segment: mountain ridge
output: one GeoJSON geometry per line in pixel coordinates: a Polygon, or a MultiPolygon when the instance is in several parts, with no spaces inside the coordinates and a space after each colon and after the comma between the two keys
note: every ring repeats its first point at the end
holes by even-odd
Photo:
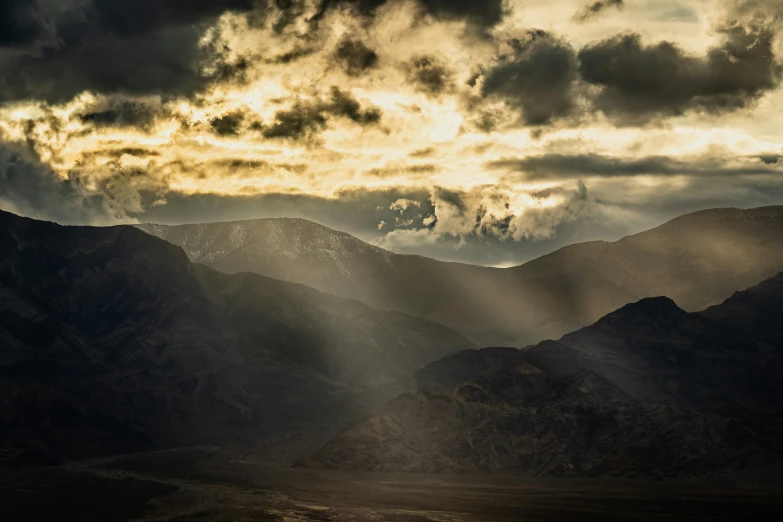
{"type": "Polygon", "coordinates": [[[307,287],[252,274],[227,275],[189,261],[183,249],[131,227],[61,227],[0,212],[0,244],[5,254],[0,263],[0,459],[29,451],[57,460],[200,443],[214,443],[258,437],[304,423],[320,423],[325,430],[363,408],[407,389],[410,372],[448,352],[475,345],[447,327],[403,314],[377,310],[355,300],[342,299],[307,287]]]}
{"type": "Polygon", "coordinates": [[[713,209],[680,216],[655,228],[611,242],[597,241],[571,245],[516,267],[497,268],[442,262],[424,257],[394,254],[348,235],[302,219],[276,219],[170,227],[145,225],[139,227],[180,245],[199,244],[187,250],[190,258],[207,259],[201,247],[214,243],[207,265],[226,273],[255,272],[285,281],[298,282],[338,296],[357,299],[376,308],[399,311],[449,326],[483,346],[524,346],[561,335],[590,324],[623,305],[648,297],[667,295],[686,311],[700,311],[783,270],[783,206],[750,209],[713,209]],[[226,227],[244,227],[243,237],[257,238],[239,248],[225,247],[226,227]],[[334,250],[343,240],[348,246],[334,250]],[[293,222],[297,227],[285,229],[293,222]]]}
{"type": "Polygon", "coordinates": [[[648,298],[614,311],[590,326],[523,350],[480,350],[455,354],[434,362],[418,372],[419,392],[403,395],[362,416],[310,458],[302,459],[299,466],[353,471],[513,473],[527,475],[647,477],[665,478],[711,475],[782,461],[783,410],[779,401],[783,371],[783,272],[705,311],[686,313],[667,297],[648,298]]]}

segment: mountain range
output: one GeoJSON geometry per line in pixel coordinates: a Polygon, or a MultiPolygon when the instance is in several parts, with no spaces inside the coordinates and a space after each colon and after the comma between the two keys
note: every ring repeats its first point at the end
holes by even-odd
{"type": "Polygon", "coordinates": [[[298,424],[347,418],[410,387],[410,373],[437,358],[475,345],[447,327],[399,313],[377,310],[359,302],[327,295],[306,287],[251,274],[227,275],[190,262],[182,249],[129,226],[104,228],[64,227],[0,212],[0,417],[0,460],[27,453],[58,460],[171,446],[257,439],[298,424]]]}
{"type": "Polygon", "coordinates": [[[780,406],[783,339],[783,271],[781,207],[746,210],[721,209],[684,216],[653,230],[610,243],[577,244],[513,269],[495,269],[392,254],[345,234],[301,220],[275,220],[178,227],[67,227],[0,213],[0,460],[15,466],[195,444],[246,444],[300,433],[337,434],[322,449],[308,447],[298,466],[345,470],[507,473],[530,475],[675,477],[714,474],[778,461],[783,451],[783,411],[780,406]],[[495,339],[516,339],[516,348],[475,349],[495,339]]]}
{"type": "Polygon", "coordinates": [[[401,396],[362,417],[300,466],[347,470],[509,473],[528,475],[654,477],[699,476],[778,462],[783,454],[783,381],[783,322],[783,274],[779,274],[750,289],[736,293],[722,304],[697,313],[686,313],[667,297],[649,298],[625,306],[585,328],[553,341],[546,341],[524,350],[490,349],[460,353],[430,364],[415,374],[420,392],[401,396]]]}
{"type": "Polygon", "coordinates": [[[182,247],[194,263],[202,263],[225,273],[252,272],[282,280],[301,283],[334,295],[356,299],[380,309],[397,311],[443,324],[463,334],[481,346],[525,346],[587,326],[613,310],[646,297],[666,295],[687,311],[697,311],[719,303],[736,291],[746,289],[783,270],[783,207],[767,207],[748,210],[715,209],[682,216],[654,229],[611,242],[599,241],[572,245],[520,266],[503,269],[442,262],[422,257],[395,254],[363,242],[356,238],[301,219],[268,219],[238,222],[172,226],[145,224],[137,227],[182,247]]]}

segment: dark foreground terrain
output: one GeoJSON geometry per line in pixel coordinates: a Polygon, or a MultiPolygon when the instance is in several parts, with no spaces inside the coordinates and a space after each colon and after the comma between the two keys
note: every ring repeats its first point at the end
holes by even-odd
{"type": "Polygon", "coordinates": [[[416,521],[556,521],[673,520],[779,520],[783,513],[782,490],[767,478],[717,479],[709,481],[670,481],[575,479],[534,479],[501,476],[368,474],[291,470],[270,461],[271,455],[257,452],[229,454],[220,450],[186,449],[79,463],[47,469],[0,470],[0,502],[5,522],[37,521],[179,521],[416,521]]]}

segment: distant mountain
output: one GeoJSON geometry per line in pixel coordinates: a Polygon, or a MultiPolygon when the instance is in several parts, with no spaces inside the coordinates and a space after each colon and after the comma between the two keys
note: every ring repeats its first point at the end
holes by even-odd
{"type": "Polygon", "coordinates": [[[621,308],[588,327],[553,341],[546,341],[526,350],[486,350],[458,354],[431,364],[416,375],[424,388],[415,395],[405,394],[361,418],[301,465],[341,469],[416,472],[488,472],[580,476],[642,476],[663,477],[703,475],[779,461],[783,451],[783,322],[783,273],[700,313],[686,313],[668,298],[649,298],[621,308]]]}
{"type": "Polygon", "coordinates": [[[191,263],[181,249],[128,226],[106,228],[64,227],[0,212],[0,391],[0,460],[26,454],[56,460],[149,448],[260,437],[296,425],[355,414],[369,404],[392,397],[408,386],[412,371],[433,360],[474,344],[444,326],[398,313],[380,311],[356,301],[337,298],[300,285],[277,281],[253,274],[227,275],[191,263]]]}
{"type": "Polygon", "coordinates": [[[352,279],[354,259],[361,256],[370,256],[379,261],[389,260],[394,254],[365,243],[354,237],[302,219],[265,219],[261,220],[176,226],[172,227],[152,224],[135,225],[140,229],[182,247],[193,262],[205,264],[226,273],[253,272],[285,280],[290,280],[315,286],[324,286],[334,294],[340,294],[339,289],[352,279]]]}
{"type": "Polygon", "coordinates": [[[381,309],[396,311],[446,324],[459,325],[460,332],[481,342],[485,339],[473,330],[485,331],[491,323],[491,309],[482,310],[478,303],[483,299],[481,293],[462,280],[500,272],[482,267],[445,263],[422,257],[398,255],[365,243],[354,237],[302,219],[261,219],[252,221],[174,226],[148,224],[136,225],[139,229],[182,247],[193,262],[205,264],[219,271],[231,274],[251,272],[281,280],[300,283],[337,296],[356,299],[381,309]]]}
{"type": "Polygon", "coordinates": [[[615,309],[647,297],[667,295],[687,311],[696,311],[721,302],[737,290],[746,289],[783,270],[783,207],[768,207],[749,210],[715,209],[682,216],[655,229],[612,242],[593,242],[573,245],[518,267],[500,269],[441,262],[421,257],[397,255],[364,243],[349,235],[299,219],[277,219],[181,226],[139,225],[140,229],[183,247],[191,259],[227,273],[253,272],[287,281],[298,282],[335,295],[358,299],[372,306],[422,317],[451,327],[484,346],[522,346],[562,335],[587,325],[615,309]]]}

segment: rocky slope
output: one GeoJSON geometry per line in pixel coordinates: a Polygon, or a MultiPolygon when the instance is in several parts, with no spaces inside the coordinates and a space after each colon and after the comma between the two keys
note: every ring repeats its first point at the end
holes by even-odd
{"type": "Polygon", "coordinates": [[[505,369],[518,367],[525,364],[527,360],[524,350],[512,348],[486,348],[479,350],[466,350],[433,362],[414,373],[414,386],[419,390],[430,388],[441,388],[450,387],[462,381],[469,380],[483,374],[496,372],[505,369]]]}
{"type": "Polygon", "coordinates": [[[664,477],[702,475],[747,467],[777,459],[783,454],[783,406],[779,399],[783,390],[783,324],[777,319],[783,312],[783,275],[778,275],[753,288],[736,294],[722,304],[700,313],[686,313],[667,298],[649,298],[615,311],[591,326],[554,341],[546,341],[523,352],[504,352],[500,361],[497,351],[467,352],[430,364],[424,374],[446,386],[404,395],[360,419],[301,465],[352,470],[514,473],[540,475],[664,477]]]}
{"type": "Polygon", "coordinates": [[[253,272],[283,280],[302,283],[335,295],[358,299],[377,308],[400,311],[447,325],[484,346],[524,346],[549,338],[555,338],[592,323],[612,310],[647,297],[667,295],[685,310],[696,311],[721,302],[736,291],[745,289],[783,270],[783,206],[748,210],[716,209],[683,216],[657,228],[613,242],[595,242],[573,245],[515,268],[499,269],[441,262],[421,257],[397,255],[364,243],[351,236],[300,219],[273,219],[242,222],[176,226],[140,225],[141,229],[183,247],[192,260],[228,273],[253,272]]]}
{"type": "Polygon", "coordinates": [[[181,249],[130,227],[62,227],[0,212],[0,401],[0,459],[28,451],[56,460],[164,446],[226,441],[278,431],[308,421],[353,414],[376,401],[393,396],[409,382],[410,372],[439,357],[473,345],[465,338],[443,326],[401,314],[376,310],[356,301],[337,298],[305,287],[250,274],[229,276],[190,262],[181,249]]]}

